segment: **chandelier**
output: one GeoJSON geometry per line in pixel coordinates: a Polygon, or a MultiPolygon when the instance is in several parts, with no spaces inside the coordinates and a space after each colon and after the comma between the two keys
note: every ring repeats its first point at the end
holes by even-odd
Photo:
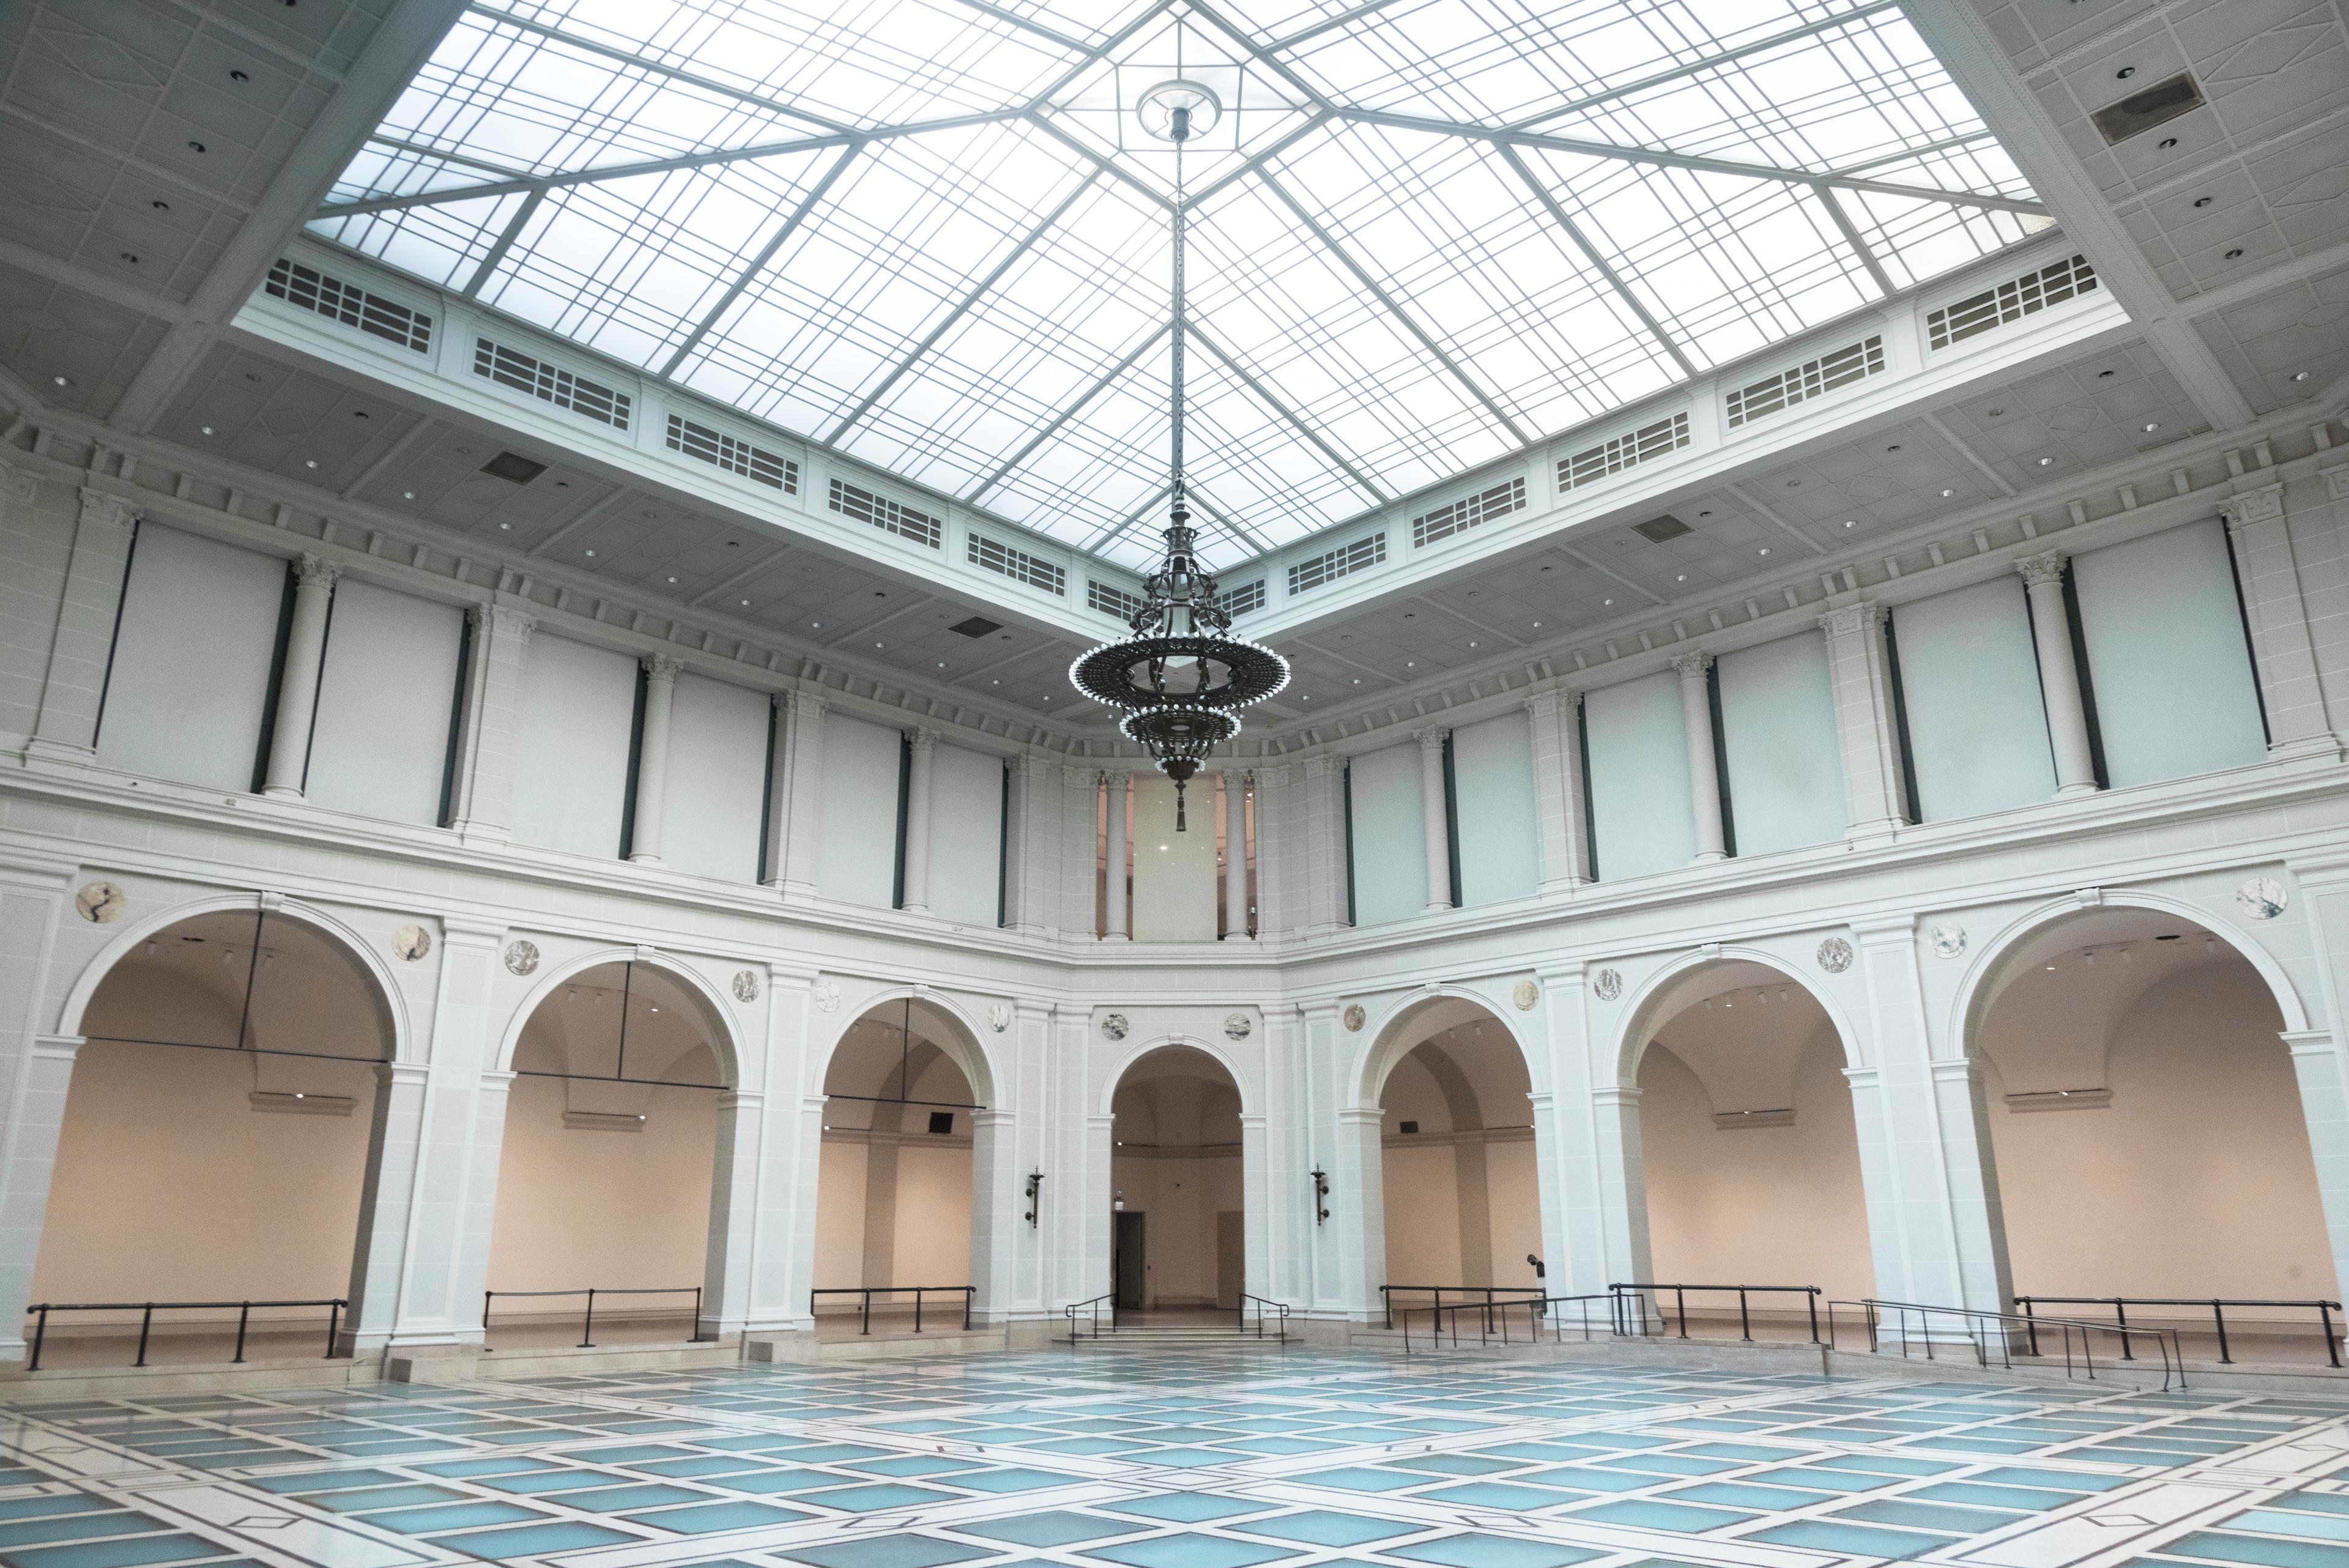
{"type": "Polygon", "coordinates": [[[1185,286],[1185,239],[1187,213],[1181,170],[1184,143],[1213,128],[1221,105],[1210,88],[1179,78],[1149,89],[1136,108],[1144,130],[1175,147],[1176,189],[1173,230],[1170,521],[1163,557],[1145,581],[1143,604],[1129,619],[1131,637],[1095,647],[1072,663],[1069,676],[1080,694],[1122,712],[1120,727],[1177,786],[1176,831],[1185,831],[1185,788],[1208,753],[1240,732],[1239,710],[1272,697],[1288,682],[1288,661],[1269,648],[1229,635],[1230,617],[1217,603],[1216,582],[1197,562],[1185,478],[1185,352],[1187,319],[1185,286]]]}

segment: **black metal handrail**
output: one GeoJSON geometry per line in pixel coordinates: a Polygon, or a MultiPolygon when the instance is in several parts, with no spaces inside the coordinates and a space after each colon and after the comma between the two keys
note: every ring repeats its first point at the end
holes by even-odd
{"type": "Polygon", "coordinates": [[[330,1308],[325,1358],[335,1356],[341,1314],[349,1305],[346,1298],[323,1299],[73,1303],[35,1303],[25,1311],[36,1320],[26,1371],[38,1371],[49,1316],[52,1313],[140,1311],[141,1315],[135,1366],[145,1367],[154,1313],[159,1312],[239,1309],[237,1334],[232,1364],[242,1364],[253,1308],[330,1308]]]}
{"type": "Polygon", "coordinates": [[[1619,1336],[1624,1334],[1620,1317],[1620,1296],[1611,1293],[1604,1294],[1550,1296],[1491,1303],[1468,1302],[1439,1306],[1399,1308],[1405,1355],[1413,1354],[1409,1321],[1415,1312],[1431,1315],[1431,1345],[1442,1348],[1444,1314],[1452,1314],[1453,1345],[1456,1348],[1460,1342],[1457,1315],[1464,1312],[1479,1314],[1478,1345],[1487,1345],[1496,1324],[1503,1345],[1510,1345],[1509,1322],[1518,1308],[1527,1309],[1529,1342],[1537,1343],[1543,1323],[1556,1317],[1552,1331],[1555,1343],[1563,1341],[1563,1313],[1553,1314],[1551,1309],[1568,1303],[1580,1303],[1582,1337],[1587,1343],[1591,1337],[1590,1303],[1608,1303],[1608,1333],[1619,1336]]]}
{"type": "Polygon", "coordinates": [[[860,1334],[869,1334],[872,1300],[874,1295],[899,1295],[910,1293],[915,1296],[915,1334],[923,1333],[924,1299],[927,1293],[949,1294],[958,1293],[964,1296],[961,1330],[969,1330],[976,1286],[963,1285],[905,1287],[834,1287],[811,1290],[811,1316],[816,1310],[816,1298],[823,1296],[857,1295],[862,1297],[860,1334]]]}
{"type": "Polygon", "coordinates": [[[2037,1318],[1995,1311],[1863,1298],[1857,1301],[1829,1301],[1828,1349],[1839,1349],[1837,1306],[1854,1308],[1864,1314],[1870,1354],[1881,1354],[1886,1315],[1895,1318],[1902,1359],[1910,1356],[1912,1322],[1919,1328],[1925,1359],[1936,1360],[1935,1346],[1950,1341],[1934,1337],[1935,1318],[1955,1318],[1980,1366],[1989,1366],[1993,1338],[2002,1367],[2012,1371],[2017,1338],[2023,1340],[2027,1356],[2041,1356],[2033,1327],[2056,1329],[2063,1340],[2066,1378],[2082,1372],[2092,1380],[2095,1377],[2092,1334],[2114,1334],[2126,1347],[2132,1338],[2152,1338],[2160,1355],[2164,1378],[2161,1391],[2187,1388],[2183,1358],[2175,1332],[2077,1319],[2037,1318]]]}
{"type": "Polygon", "coordinates": [[[1117,1305],[1113,1291],[1085,1301],[1070,1303],[1063,1308],[1069,1325],[1069,1342],[1072,1346],[1078,1343],[1076,1320],[1079,1311],[1091,1309],[1093,1337],[1100,1336],[1100,1316],[1101,1303],[1107,1302],[1110,1306],[1112,1333],[1115,1332],[1117,1324],[1117,1305]]]}
{"type": "Polygon", "coordinates": [[[1481,1298],[1481,1304],[1490,1305],[1505,1292],[1512,1301],[1543,1299],[1540,1286],[1525,1287],[1392,1284],[1380,1286],[1386,1327],[1392,1330],[1395,1325],[1392,1293],[1431,1293],[1434,1305],[1443,1306],[1443,1295],[1447,1293],[1481,1298]]]}
{"type": "MultiPolygon", "coordinates": [[[[2207,1307],[2212,1312],[2221,1365],[2232,1365],[2224,1311],[2225,1307],[2254,1307],[2312,1309],[2318,1310],[2331,1366],[2342,1367],[2341,1337],[2333,1326],[2332,1314],[2342,1310],[2342,1303],[2321,1300],[2271,1300],[2239,1298],[2159,1298],[2022,1296],[2013,1298],[2027,1320],[2033,1318],[2035,1305],[2108,1305],[2115,1309],[2116,1326],[2127,1328],[2126,1310],[2130,1306],[2177,1306],[2207,1307]]],[[[2127,1336],[2122,1346],[2123,1359],[2134,1359],[2127,1336]]],[[[2034,1330],[2032,1354],[2038,1355],[2034,1330]]]]}
{"type": "Polygon", "coordinates": [[[485,1291],[481,1326],[486,1342],[492,1300],[501,1297],[520,1299],[583,1296],[586,1300],[580,1348],[594,1348],[593,1329],[596,1297],[671,1294],[692,1294],[692,1323],[698,1338],[703,1286],[634,1288],[592,1287],[578,1289],[542,1291],[485,1291]]]}
{"type": "MultiPolygon", "coordinates": [[[[1628,1309],[1632,1303],[1638,1303],[1640,1332],[1645,1333],[1646,1318],[1645,1301],[1647,1293],[1673,1292],[1678,1323],[1678,1338],[1689,1339],[1685,1294],[1691,1291],[1717,1293],[1734,1293],[1737,1296],[1742,1339],[1753,1342],[1748,1297],[1749,1293],[1806,1295],[1811,1343],[1820,1343],[1817,1306],[1822,1288],[1813,1285],[1788,1286],[1785,1285],[1621,1282],[1610,1284],[1609,1291],[1619,1295],[1629,1294],[1628,1309]]],[[[1661,1300],[1656,1317],[1661,1322],[1661,1300]]]]}
{"type": "Polygon", "coordinates": [[[1285,1345],[1288,1338],[1287,1324],[1291,1309],[1288,1304],[1242,1292],[1239,1298],[1238,1315],[1238,1330],[1244,1335],[1247,1330],[1247,1317],[1249,1303],[1257,1305],[1257,1337],[1262,1339],[1267,1314],[1266,1309],[1269,1308],[1278,1313],[1277,1340],[1285,1345]]]}

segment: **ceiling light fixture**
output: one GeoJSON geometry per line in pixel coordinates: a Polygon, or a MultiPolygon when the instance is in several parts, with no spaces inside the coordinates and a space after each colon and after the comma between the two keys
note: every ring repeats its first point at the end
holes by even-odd
{"type": "Polygon", "coordinates": [[[1123,712],[1120,732],[1142,746],[1177,789],[1176,831],[1187,831],[1184,790],[1203,759],[1242,729],[1237,711],[1274,696],[1289,682],[1289,665],[1269,648],[1229,636],[1230,615],[1217,605],[1216,579],[1197,564],[1185,477],[1185,348],[1187,328],[1184,249],[1188,214],[1183,171],[1184,144],[1211,129],[1221,115],[1221,101],[1207,86],[1178,77],[1143,92],[1135,109],[1144,133],[1174,146],[1176,169],[1172,253],[1170,514],[1163,559],[1145,581],[1143,601],[1128,621],[1133,636],[1097,647],[1072,663],[1069,677],[1081,694],[1123,712]]]}

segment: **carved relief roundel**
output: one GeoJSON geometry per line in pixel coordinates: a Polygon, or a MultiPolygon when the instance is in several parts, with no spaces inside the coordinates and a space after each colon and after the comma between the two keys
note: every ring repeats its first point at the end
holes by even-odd
{"type": "Polygon", "coordinates": [[[541,951],[534,943],[527,940],[517,940],[508,944],[502,955],[504,964],[511,973],[518,977],[530,975],[539,967],[541,951]]]}
{"type": "Polygon", "coordinates": [[[1010,1020],[1010,1010],[1003,1003],[996,1003],[989,1007],[988,1017],[990,1028],[994,1033],[1002,1033],[1007,1030],[1010,1020]]]}
{"type": "Polygon", "coordinates": [[[1623,986],[1622,978],[1618,971],[1611,968],[1604,968],[1598,971],[1593,986],[1593,994],[1601,1002],[1612,1002],[1621,996],[1623,986]]]}
{"type": "Polygon", "coordinates": [[[2289,903],[2289,892],[2282,881],[2274,877],[2255,876],[2245,880],[2236,892],[2237,904],[2246,919],[2253,920],[2265,920],[2276,918],[2284,912],[2289,903]]]}
{"type": "Polygon", "coordinates": [[[1818,947],[1816,956],[1820,967],[1828,973],[1840,974],[1849,970],[1854,959],[1853,949],[1848,941],[1839,937],[1831,937],[1823,940],[1818,947]]]}
{"type": "Polygon", "coordinates": [[[1126,1037],[1130,1029],[1130,1022],[1124,1014],[1118,1012],[1112,1012],[1103,1016],[1100,1026],[1104,1036],[1111,1041],[1120,1041],[1126,1037]]]}
{"type": "Polygon", "coordinates": [[[1348,1003],[1340,1015],[1344,1028],[1350,1032],[1359,1032],[1364,1025],[1367,1017],[1364,1009],[1358,1003],[1348,1003]]]}
{"type": "Polygon", "coordinates": [[[93,923],[107,924],[117,920],[127,909],[127,896],[119,887],[109,881],[98,880],[84,885],[76,895],[76,908],[81,918],[93,923]]]}
{"type": "Polygon", "coordinates": [[[836,1012],[841,1005],[841,992],[837,982],[827,980],[819,982],[813,989],[813,997],[817,1007],[825,1013],[836,1012]]]}
{"type": "Polygon", "coordinates": [[[1926,932],[1928,942],[1936,955],[1943,960],[1953,960],[1964,952],[1967,943],[1967,934],[1963,928],[1952,923],[1943,922],[1935,924],[1926,932]]]}
{"type": "Polygon", "coordinates": [[[431,950],[432,940],[430,933],[419,924],[409,923],[398,927],[392,935],[391,947],[395,955],[406,961],[417,961],[425,957],[431,950]]]}
{"type": "Polygon", "coordinates": [[[761,978],[755,970],[744,969],[734,974],[731,982],[731,991],[738,1002],[747,1004],[755,1002],[761,993],[761,978]]]}
{"type": "Polygon", "coordinates": [[[1516,982],[1512,994],[1514,1003],[1519,1011],[1530,1011],[1536,1006],[1539,997],[1539,988],[1532,979],[1523,979],[1516,982]]]}
{"type": "Polygon", "coordinates": [[[1237,1042],[1247,1039],[1252,1032],[1252,1022],[1246,1013],[1235,1012],[1227,1016],[1224,1023],[1224,1032],[1229,1040],[1237,1042]]]}

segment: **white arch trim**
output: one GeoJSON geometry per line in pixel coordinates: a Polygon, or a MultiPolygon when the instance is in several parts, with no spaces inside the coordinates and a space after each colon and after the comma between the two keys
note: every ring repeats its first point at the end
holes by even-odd
{"type": "Polygon", "coordinates": [[[1243,1116],[1257,1114],[1248,1076],[1226,1051],[1204,1039],[1174,1032],[1149,1039],[1129,1049],[1117,1062],[1104,1083],[1098,1110],[1102,1116],[1113,1116],[1112,1104],[1115,1093],[1128,1073],[1142,1059],[1157,1051],[1175,1047],[1195,1050],[1215,1059],[1231,1079],[1240,1100],[1240,1113],[1243,1116]]]}
{"type": "Polygon", "coordinates": [[[849,1030],[884,1006],[908,1000],[930,1008],[947,1018],[961,1032],[962,1039],[943,1043],[954,1048],[947,1052],[968,1081],[976,1102],[991,1109],[1000,1109],[997,1064],[988,1050],[980,1025],[959,1003],[936,990],[912,985],[900,985],[885,989],[860,1002],[855,1012],[844,1018],[820,1052],[811,1053],[802,1098],[823,1098],[830,1064],[849,1030]]]}
{"type": "Polygon", "coordinates": [[[96,992],[116,965],[157,934],[188,919],[211,913],[268,910],[313,927],[347,950],[374,982],[393,1032],[391,1061],[415,1062],[415,1042],[402,994],[388,962],[356,929],[325,910],[301,901],[257,893],[231,893],[194,898],[136,920],[119,931],[81,971],[68,992],[58,1022],[61,1035],[80,1035],[82,1022],[96,992]]]}
{"type": "Polygon", "coordinates": [[[2257,971],[2277,1002],[2287,1033],[2305,1031],[2311,1027],[2305,1007],[2284,969],[2273,955],[2234,923],[2186,900],[2147,891],[2100,889],[2093,905],[2069,894],[2037,907],[2014,919],[1982,948],[1962,976],[1953,1002],[1946,1041],[1961,1055],[1972,1054],[1976,1009],[1985,1002],[1992,979],[2018,948],[2042,929],[2066,919],[2106,908],[2141,909],[2171,915],[2208,931],[2228,944],[2257,971]]]}
{"type": "Polygon", "coordinates": [[[529,991],[507,1020],[489,1072],[510,1075],[522,1036],[534,1012],[561,986],[590,969],[611,963],[642,963],[683,981],[703,1002],[709,1019],[714,1023],[720,1079],[729,1091],[741,1088],[742,1045],[722,994],[704,976],[678,959],[651,949],[632,945],[606,948],[581,954],[552,969],[529,991]]]}
{"type": "Polygon", "coordinates": [[[1847,1070],[1874,1065],[1845,1009],[1834,996],[1812,981],[1786,957],[1757,948],[1725,944],[1718,947],[1689,951],[1662,965],[1640,983],[1627,1001],[1623,1015],[1626,1021],[1616,1046],[1617,1087],[1636,1088],[1639,1060],[1651,1042],[1659,1022],[1650,1016],[1658,1002],[1679,980],[1699,969],[1726,961],[1746,961],[1770,970],[1802,990],[1823,1009],[1839,1039],[1847,1070]]]}
{"type": "Polygon", "coordinates": [[[1353,1108],[1378,1109],[1385,1081],[1420,1040],[1402,1044],[1408,1024],[1427,1005],[1443,1001],[1465,1002],[1481,1009],[1495,1021],[1515,1044],[1526,1067],[1530,1091],[1537,1095],[1548,1091],[1546,1054],[1534,1049],[1510,1018],[1511,1004],[1488,996],[1475,985],[1445,983],[1408,992],[1390,1002],[1363,1032],[1364,1044],[1358,1051],[1347,1081],[1354,1086],[1353,1108]]]}

